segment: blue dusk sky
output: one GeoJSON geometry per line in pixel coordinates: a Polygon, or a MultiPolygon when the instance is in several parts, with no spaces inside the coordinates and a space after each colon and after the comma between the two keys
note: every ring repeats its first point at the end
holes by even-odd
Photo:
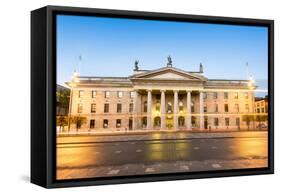
{"type": "Polygon", "coordinates": [[[132,74],[135,60],[139,60],[139,65],[140,69],[156,69],[166,66],[168,55],[172,56],[173,66],[188,71],[198,71],[200,62],[204,65],[204,75],[210,79],[247,79],[247,71],[246,62],[248,62],[249,73],[260,83],[260,89],[266,89],[268,65],[268,47],[267,43],[268,39],[268,31],[266,27],[258,27],[231,25],[211,24],[176,22],[107,18],[88,16],[77,16],[57,15],[57,82],[63,86],[65,81],[69,81],[74,70],[78,70],[81,76],[128,76],[132,74]],[[78,60],[81,55],[82,60],[78,60]]]}

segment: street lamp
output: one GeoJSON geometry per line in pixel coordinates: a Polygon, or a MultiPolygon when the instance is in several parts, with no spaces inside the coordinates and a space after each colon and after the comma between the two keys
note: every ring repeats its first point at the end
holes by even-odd
{"type": "Polygon", "coordinates": [[[72,78],[68,85],[69,85],[71,89],[70,92],[69,110],[68,117],[68,134],[70,131],[70,123],[72,108],[72,104],[73,92],[73,88],[79,83],[79,79],[78,76],[79,76],[78,72],[74,71],[73,76],[72,74],[72,78]]]}

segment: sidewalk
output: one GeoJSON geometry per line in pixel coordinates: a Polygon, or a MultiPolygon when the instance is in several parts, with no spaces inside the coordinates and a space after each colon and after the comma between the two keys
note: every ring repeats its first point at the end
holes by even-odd
{"type": "Polygon", "coordinates": [[[191,132],[179,131],[174,133],[166,132],[143,133],[133,134],[128,134],[124,133],[116,135],[117,134],[110,134],[88,135],[59,135],[57,138],[57,144],[64,144],[71,143],[69,144],[80,143],[95,143],[114,142],[137,141],[141,141],[164,140],[180,140],[195,139],[218,138],[256,138],[262,138],[267,137],[268,131],[260,131],[226,132],[195,132],[197,133],[191,132]]]}

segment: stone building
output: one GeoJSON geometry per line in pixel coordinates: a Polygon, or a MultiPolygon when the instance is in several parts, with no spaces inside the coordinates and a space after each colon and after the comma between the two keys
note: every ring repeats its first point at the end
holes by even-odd
{"type": "MultiPolygon", "coordinates": [[[[92,77],[78,76],[75,83],[72,81],[66,83],[72,87],[71,99],[71,115],[74,116],[86,117],[86,122],[79,127],[81,131],[92,131],[145,130],[240,130],[249,129],[249,123],[243,120],[243,115],[250,115],[254,113],[254,91],[256,87],[251,80],[208,79],[203,73],[203,68],[202,64],[197,72],[186,71],[173,67],[171,59],[168,59],[168,64],[164,67],[153,70],[140,70],[136,61],[133,75],[126,77],[92,77]]],[[[74,130],[75,126],[73,123],[70,130],[74,130]]]]}

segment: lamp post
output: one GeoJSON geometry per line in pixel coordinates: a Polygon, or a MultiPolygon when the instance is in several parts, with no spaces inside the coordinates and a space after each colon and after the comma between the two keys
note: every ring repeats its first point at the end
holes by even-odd
{"type": "Polygon", "coordinates": [[[73,92],[73,88],[79,83],[79,77],[78,79],[79,74],[75,71],[74,71],[71,82],[69,84],[71,90],[70,91],[70,97],[69,106],[68,121],[68,134],[70,131],[70,123],[71,119],[72,105],[73,92]]]}

